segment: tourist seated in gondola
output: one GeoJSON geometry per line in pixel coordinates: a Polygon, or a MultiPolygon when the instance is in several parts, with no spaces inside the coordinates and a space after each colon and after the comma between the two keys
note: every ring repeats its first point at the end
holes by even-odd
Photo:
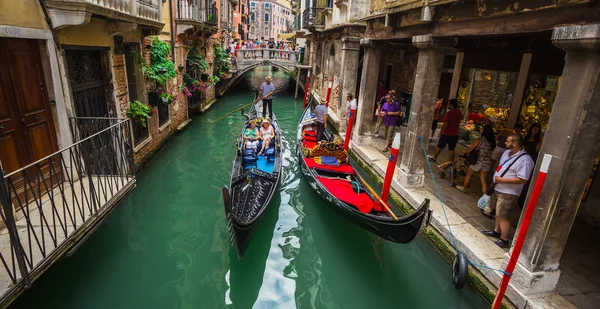
{"type": "Polygon", "coordinates": [[[256,127],[256,125],[254,121],[250,121],[248,125],[248,129],[247,127],[244,132],[244,136],[245,144],[247,149],[252,149],[256,153],[258,145],[259,145],[259,131],[256,127]]]}
{"type": "Polygon", "coordinates": [[[265,118],[263,121],[259,131],[259,135],[262,140],[262,147],[258,155],[262,155],[264,151],[264,150],[269,148],[275,135],[273,127],[270,125],[269,121],[265,118]]]}

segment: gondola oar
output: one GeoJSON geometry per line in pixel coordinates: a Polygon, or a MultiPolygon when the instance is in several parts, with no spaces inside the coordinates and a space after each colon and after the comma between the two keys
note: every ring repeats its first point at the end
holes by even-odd
{"type": "Polygon", "coordinates": [[[398,218],[393,212],[390,208],[379,196],[368,184],[358,173],[356,173],[356,177],[361,181],[374,197],[378,198],[377,199],[382,205],[390,214],[396,221],[400,220],[398,218]]]}
{"type": "Polygon", "coordinates": [[[214,123],[236,112],[253,104],[254,104],[260,100],[261,99],[258,99],[252,102],[237,108],[220,117],[213,121],[214,120],[210,120],[211,123],[214,123]]]}

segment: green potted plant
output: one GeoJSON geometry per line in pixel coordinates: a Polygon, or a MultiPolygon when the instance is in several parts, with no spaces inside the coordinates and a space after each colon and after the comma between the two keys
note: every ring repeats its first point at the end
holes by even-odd
{"type": "Polygon", "coordinates": [[[208,79],[210,83],[215,84],[217,84],[220,80],[220,78],[214,75],[210,75],[208,79]]]}
{"type": "Polygon", "coordinates": [[[137,100],[130,103],[128,110],[126,111],[126,115],[130,118],[135,122],[139,122],[143,127],[147,127],[147,121],[152,115],[155,111],[151,105],[145,104],[137,100]]]}

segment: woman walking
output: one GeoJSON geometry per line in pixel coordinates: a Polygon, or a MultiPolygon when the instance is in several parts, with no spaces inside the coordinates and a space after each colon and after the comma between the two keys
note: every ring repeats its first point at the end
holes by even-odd
{"type": "Polygon", "coordinates": [[[455,187],[460,191],[465,192],[465,190],[470,184],[472,176],[479,171],[483,194],[488,190],[487,177],[489,171],[490,173],[492,166],[492,150],[496,147],[496,143],[492,126],[484,125],[481,137],[477,139],[472,143],[471,147],[464,152],[464,154],[468,154],[476,150],[478,154],[476,163],[470,165],[463,185],[455,187]]]}
{"type": "Polygon", "coordinates": [[[533,123],[530,127],[524,139],[524,147],[525,151],[529,154],[535,163],[537,159],[542,142],[541,131],[541,125],[538,123],[533,123]]]}

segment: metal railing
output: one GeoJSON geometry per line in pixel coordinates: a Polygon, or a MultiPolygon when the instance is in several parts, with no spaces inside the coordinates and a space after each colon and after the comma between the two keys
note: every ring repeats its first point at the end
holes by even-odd
{"type": "Polygon", "coordinates": [[[91,228],[107,213],[107,204],[115,202],[125,189],[131,187],[134,179],[133,143],[129,119],[87,118],[72,118],[71,122],[74,135],[81,139],[70,146],[8,174],[1,172],[0,183],[1,220],[8,232],[0,234],[0,258],[3,268],[0,267],[0,277],[11,279],[0,292],[1,295],[18,285],[30,285],[32,274],[48,266],[59,256],[74,245],[81,236],[82,227],[91,228]],[[93,133],[94,129],[105,127],[93,133]]]}
{"type": "Polygon", "coordinates": [[[323,26],[325,25],[325,19],[324,8],[311,7],[306,9],[305,9],[303,13],[303,27],[307,29],[312,28],[323,26]]]}
{"type": "Polygon", "coordinates": [[[217,25],[218,21],[218,15],[216,5],[211,5],[209,9],[208,7],[208,14],[206,22],[209,24],[213,25],[217,25]]]}

